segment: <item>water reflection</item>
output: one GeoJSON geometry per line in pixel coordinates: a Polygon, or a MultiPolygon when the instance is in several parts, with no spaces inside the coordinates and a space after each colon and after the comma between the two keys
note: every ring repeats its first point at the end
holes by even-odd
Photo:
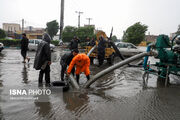
{"type": "Polygon", "coordinates": [[[50,102],[34,102],[35,106],[37,107],[36,112],[36,114],[37,112],[39,116],[45,117],[46,116],[51,112],[52,106],[50,102]]]}
{"type": "MultiPolygon", "coordinates": [[[[3,113],[0,106],[0,120],[5,120],[3,116],[3,113]]],[[[1,79],[0,82],[0,94],[2,93],[3,89],[2,90],[3,85],[1,79]]],[[[0,95],[0,101],[1,103],[3,101],[0,95]]],[[[0,72],[1,72],[1,71],[0,70],[0,72]]],[[[1,76],[0,75],[0,77],[1,77],[1,76]]]]}
{"type": "MultiPolygon", "coordinates": [[[[52,105],[50,101],[50,99],[48,95],[38,95],[33,97],[38,98],[38,100],[35,100],[34,103],[36,107],[36,112],[34,112],[39,114],[37,115],[44,117],[50,114],[48,113],[51,113],[52,105]]],[[[41,89],[40,87],[39,89],[41,89]]]]}
{"type": "Polygon", "coordinates": [[[28,63],[26,67],[26,64],[24,64],[22,71],[22,78],[23,82],[27,84],[29,82],[28,79],[28,69],[30,66],[28,63]]]}
{"type": "Polygon", "coordinates": [[[82,93],[68,92],[64,92],[63,95],[63,100],[66,105],[66,108],[72,112],[73,112],[76,114],[74,115],[80,117],[84,112],[88,112],[90,108],[88,106],[89,100],[89,96],[88,98],[87,93],[82,93]]]}

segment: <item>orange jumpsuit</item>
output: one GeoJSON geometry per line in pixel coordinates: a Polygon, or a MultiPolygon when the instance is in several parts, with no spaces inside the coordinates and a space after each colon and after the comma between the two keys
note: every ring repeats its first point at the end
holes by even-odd
{"type": "Polygon", "coordinates": [[[75,71],[76,75],[78,75],[82,72],[84,72],[87,77],[90,73],[89,67],[90,65],[90,60],[88,56],[86,54],[82,53],[83,54],[79,54],[74,57],[71,62],[68,68],[67,73],[70,74],[72,69],[74,66],[75,64],[76,66],[76,73],[75,71]]]}

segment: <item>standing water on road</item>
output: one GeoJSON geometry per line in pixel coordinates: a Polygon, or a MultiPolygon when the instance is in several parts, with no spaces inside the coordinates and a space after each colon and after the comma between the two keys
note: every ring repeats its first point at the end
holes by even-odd
{"type": "MultiPolygon", "coordinates": [[[[20,50],[12,49],[4,49],[0,55],[0,119],[21,120],[52,120],[72,120],[76,119],[83,120],[149,120],[180,120],[180,78],[175,76],[170,76],[170,78],[172,85],[168,87],[164,87],[160,85],[157,81],[157,77],[153,75],[150,75],[147,85],[144,86],[142,76],[144,72],[141,67],[129,67],[125,66],[117,69],[106,75],[92,85],[90,89],[82,89],[78,91],[71,89],[66,92],[52,90],[51,95],[45,96],[45,101],[39,101],[35,99],[23,100],[25,99],[14,100],[16,99],[10,99],[10,94],[13,94],[13,89],[38,89],[38,77],[39,71],[36,71],[33,67],[35,52],[29,52],[28,56],[31,58],[30,63],[22,64],[22,58],[20,54],[20,50]]],[[[61,68],[59,62],[62,55],[68,51],[58,48],[52,54],[51,77],[51,82],[54,81],[60,80],[60,72],[61,68]]],[[[91,76],[96,74],[110,66],[105,63],[102,67],[98,67],[95,65],[90,65],[91,76]]],[[[80,78],[80,86],[84,85],[86,81],[86,77],[82,74],[80,78]]],[[[120,59],[116,59],[115,63],[121,60],[120,59]]],[[[152,62],[156,61],[152,58],[151,58],[152,62]]],[[[32,96],[35,98],[37,96],[32,96]]]]}

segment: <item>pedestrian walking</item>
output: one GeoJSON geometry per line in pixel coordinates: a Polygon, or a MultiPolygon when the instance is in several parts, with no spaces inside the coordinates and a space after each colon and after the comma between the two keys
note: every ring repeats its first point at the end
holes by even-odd
{"type": "Polygon", "coordinates": [[[25,33],[23,33],[22,36],[21,43],[20,41],[21,45],[21,54],[23,58],[23,59],[22,63],[26,63],[26,58],[28,62],[31,60],[29,59],[31,58],[27,57],[27,53],[28,49],[29,39],[27,38],[25,33]]]}

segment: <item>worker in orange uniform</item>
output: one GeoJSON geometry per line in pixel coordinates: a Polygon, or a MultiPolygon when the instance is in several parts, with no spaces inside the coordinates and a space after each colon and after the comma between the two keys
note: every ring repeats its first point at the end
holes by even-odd
{"type": "Polygon", "coordinates": [[[68,77],[70,74],[72,69],[76,64],[76,73],[75,71],[77,83],[79,84],[79,74],[82,72],[84,72],[87,78],[88,81],[90,78],[89,74],[90,75],[89,65],[90,67],[90,61],[89,57],[85,54],[81,53],[81,54],[76,55],[72,60],[67,71],[68,77]]]}

